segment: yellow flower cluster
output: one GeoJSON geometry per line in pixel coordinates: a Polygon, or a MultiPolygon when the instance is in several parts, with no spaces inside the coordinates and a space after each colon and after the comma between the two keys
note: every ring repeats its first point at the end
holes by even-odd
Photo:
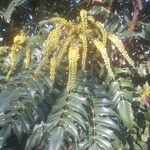
{"type": "MultiPolygon", "coordinates": [[[[68,36],[65,40],[62,46],[62,48],[60,52],[59,51],[58,56],[54,57],[51,58],[49,62],[50,77],[51,80],[54,81],[56,73],[57,66],[59,65],[61,60],[63,56],[67,50],[67,49],[74,38],[74,36],[68,36]]],[[[70,34],[72,32],[71,30],[70,34]]]]}
{"type": "Polygon", "coordinates": [[[19,34],[15,36],[13,41],[13,45],[15,45],[19,48],[24,44],[26,40],[26,36],[24,30],[21,30],[19,34]]]}
{"type": "Polygon", "coordinates": [[[110,77],[114,79],[115,77],[111,67],[111,62],[107,52],[107,47],[110,42],[111,42],[115,45],[117,49],[125,58],[129,63],[132,66],[134,66],[134,63],[125,50],[122,41],[116,36],[110,33],[108,33],[101,23],[96,21],[95,20],[92,16],[88,15],[87,11],[85,10],[81,10],[80,13],[80,17],[76,22],[76,23],[69,21],[66,20],[60,17],[56,17],[40,22],[41,25],[47,23],[52,23],[56,25],[56,28],[51,31],[50,32],[46,40],[43,45],[43,57],[41,61],[36,69],[34,73],[38,73],[46,62],[50,60],[49,64],[50,70],[50,78],[54,81],[56,74],[56,70],[58,66],[63,58],[64,54],[68,52],[69,73],[67,87],[67,91],[69,91],[73,89],[75,85],[75,81],[77,72],[78,65],[78,61],[81,60],[82,71],[85,71],[88,51],[89,50],[88,47],[93,46],[97,49],[99,54],[101,54],[102,58],[104,62],[108,73],[110,77]],[[81,58],[83,59],[78,59],[81,58]]]}
{"type": "Polygon", "coordinates": [[[83,10],[80,11],[81,22],[82,30],[84,33],[85,35],[87,28],[87,24],[88,26],[87,21],[87,11],[83,10]]]}
{"type": "Polygon", "coordinates": [[[86,64],[87,52],[87,39],[85,34],[81,34],[83,35],[80,35],[80,38],[82,42],[82,49],[83,47],[82,56],[82,70],[85,71],[86,64]]]}
{"type": "Polygon", "coordinates": [[[34,72],[34,74],[38,74],[42,68],[45,63],[48,62],[48,58],[51,53],[56,49],[59,42],[60,32],[60,26],[54,29],[49,33],[48,37],[44,43],[43,46],[44,51],[43,52],[43,58],[42,60],[34,72]]]}
{"type": "Polygon", "coordinates": [[[22,30],[21,30],[18,35],[15,36],[13,41],[13,45],[11,47],[10,60],[11,64],[10,65],[10,69],[7,74],[6,77],[6,79],[10,79],[9,78],[11,74],[15,68],[16,62],[16,55],[17,49],[22,47],[26,40],[26,36],[24,31],[22,30]]]}
{"type": "Polygon", "coordinates": [[[105,46],[107,42],[107,32],[105,28],[104,28],[100,22],[96,22],[94,18],[92,16],[88,16],[88,21],[90,21],[93,25],[102,35],[102,41],[105,46]]]}
{"type": "MultiPolygon", "coordinates": [[[[78,68],[82,68],[82,72],[86,70],[87,57],[88,53],[93,55],[93,46],[101,56],[104,62],[109,76],[114,79],[115,77],[111,65],[111,61],[108,55],[107,48],[110,43],[114,44],[116,48],[123,56],[127,60],[131,66],[134,66],[134,63],[126,51],[121,40],[115,35],[108,32],[107,31],[100,22],[96,21],[93,17],[88,14],[86,10],[81,10],[79,18],[77,21],[68,21],[60,17],[56,17],[40,22],[40,25],[44,24],[49,23],[55,24],[55,28],[50,31],[44,43],[42,48],[43,52],[43,56],[41,61],[38,65],[34,72],[35,75],[39,73],[43,66],[49,63],[50,75],[50,79],[54,81],[56,76],[56,70],[60,63],[62,59],[66,59],[66,57],[64,58],[64,54],[68,54],[69,75],[68,76],[67,91],[71,90],[75,87],[76,79],[78,68]],[[77,65],[80,63],[81,67],[77,65]]],[[[16,54],[18,49],[25,45],[26,39],[25,31],[21,30],[19,34],[14,37],[13,43],[10,47],[11,52],[10,53],[10,67],[6,77],[8,79],[11,74],[15,68],[16,64],[16,54]]],[[[31,59],[31,46],[26,46],[25,61],[25,68],[28,70],[31,59]]],[[[0,54],[1,54],[9,47],[0,47],[0,54]]],[[[95,53],[93,57],[95,57],[95,53]]]]}
{"type": "Polygon", "coordinates": [[[67,37],[64,42],[62,46],[62,48],[59,53],[58,56],[58,61],[62,59],[63,56],[67,50],[67,49],[74,38],[74,36],[71,36],[71,35],[67,37]]]}
{"type": "Polygon", "coordinates": [[[53,82],[54,81],[56,72],[57,63],[57,59],[54,57],[52,57],[49,63],[50,74],[50,78],[53,82]]]}
{"type": "Polygon", "coordinates": [[[96,47],[100,52],[105,63],[109,76],[113,78],[114,80],[114,74],[111,68],[110,61],[110,60],[107,54],[107,50],[105,46],[101,41],[95,40],[94,41],[93,40],[94,44],[96,47]]]}
{"type": "Polygon", "coordinates": [[[129,56],[123,45],[122,41],[118,38],[119,37],[113,34],[109,34],[109,36],[108,37],[111,42],[115,45],[118,50],[124,57],[128,62],[130,65],[134,67],[134,62],[133,61],[129,56]]]}
{"type": "Polygon", "coordinates": [[[69,90],[74,88],[75,84],[76,77],[77,71],[77,62],[80,56],[79,55],[79,45],[75,45],[73,43],[69,49],[69,53],[68,57],[69,61],[69,73],[67,87],[67,91],[69,91],[69,90]]]}
{"type": "Polygon", "coordinates": [[[100,31],[102,35],[102,41],[105,46],[106,46],[107,40],[107,32],[100,22],[96,22],[95,25],[98,30],[100,30],[100,31]]]}
{"type": "Polygon", "coordinates": [[[58,28],[53,29],[49,34],[48,38],[46,40],[43,45],[44,49],[44,56],[47,55],[49,55],[54,49],[54,47],[55,49],[59,41],[59,36],[60,38],[59,34],[60,36],[60,27],[56,27],[58,28]]]}

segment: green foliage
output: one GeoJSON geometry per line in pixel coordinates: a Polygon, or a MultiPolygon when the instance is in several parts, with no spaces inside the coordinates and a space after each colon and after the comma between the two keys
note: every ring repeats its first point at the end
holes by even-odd
{"type": "MultiPolygon", "coordinates": [[[[88,95],[89,108],[88,109],[89,115],[90,113],[88,124],[87,123],[88,129],[88,133],[82,133],[81,138],[80,149],[89,149],[94,150],[103,148],[104,149],[113,149],[113,148],[110,142],[114,141],[116,139],[116,135],[114,133],[115,130],[119,130],[119,127],[115,121],[113,121],[117,119],[117,114],[112,109],[112,104],[109,96],[102,85],[97,84],[91,77],[87,82],[89,87],[85,88],[89,90],[84,93],[88,95]],[[93,84],[94,82],[94,86],[93,84]]],[[[82,91],[84,94],[83,90],[82,91]]]]}
{"type": "MultiPolygon", "coordinates": [[[[133,122],[134,117],[133,116],[133,112],[131,107],[131,103],[133,98],[133,89],[134,87],[131,81],[131,79],[127,78],[126,78],[121,77],[116,80],[111,82],[111,84],[109,86],[109,93],[112,97],[113,104],[116,105],[117,108],[121,118],[123,121],[125,126],[129,127],[127,128],[132,128],[134,125],[134,120],[133,122]]],[[[124,70],[118,69],[118,74],[122,72],[124,72],[124,70]]]]}
{"type": "Polygon", "coordinates": [[[6,10],[6,12],[4,17],[7,22],[10,22],[11,18],[11,17],[13,13],[16,9],[16,7],[20,6],[21,5],[27,1],[25,0],[12,0],[9,4],[6,10]]]}
{"type": "Polygon", "coordinates": [[[44,147],[48,149],[62,149],[68,145],[71,145],[73,149],[101,149],[99,148],[108,149],[112,149],[112,146],[110,142],[116,139],[116,135],[112,132],[115,130],[119,130],[119,126],[115,123],[113,119],[117,118],[117,114],[111,109],[111,102],[108,95],[101,85],[95,84],[95,79],[90,78],[89,82],[86,78],[80,81],[78,86],[75,91],[67,94],[63,93],[57,101],[56,105],[54,105],[51,113],[50,113],[46,124],[41,123],[40,125],[36,126],[27,143],[26,148],[27,149],[37,148],[37,146],[44,147]],[[86,81],[83,84],[82,81],[86,81]],[[41,128],[40,133],[38,132],[41,128]],[[39,138],[39,133],[41,135],[39,138]]]}
{"type": "Polygon", "coordinates": [[[53,91],[52,88],[52,84],[49,78],[43,76],[33,77],[31,73],[32,72],[23,72],[18,75],[8,82],[7,85],[6,89],[3,90],[0,95],[1,103],[0,108],[1,112],[0,119],[0,134],[2,138],[0,142],[0,146],[1,148],[4,146],[7,139],[11,134],[12,130],[17,137],[19,141],[21,140],[21,136],[24,134],[28,134],[36,123],[45,118],[45,114],[49,108],[46,106],[51,104],[53,100],[52,98],[48,96],[53,91]],[[49,97],[49,101],[45,101],[46,97],[49,97]]]}
{"type": "Polygon", "coordinates": [[[115,14],[110,11],[104,7],[102,6],[93,6],[89,11],[90,14],[95,15],[98,17],[101,22],[103,22],[103,23],[107,30],[120,36],[125,38],[126,36],[126,38],[138,36],[138,34],[133,31],[130,31],[129,28],[129,20],[125,20],[125,21],[117,14],[115,14]]]}

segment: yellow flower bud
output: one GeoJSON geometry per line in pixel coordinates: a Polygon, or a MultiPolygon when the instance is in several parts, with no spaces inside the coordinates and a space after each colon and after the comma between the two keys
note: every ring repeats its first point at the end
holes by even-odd
{"type": "Polygon", "coordinates": [[[67,85],[67,91],[69,91],[73,89],[75,85],[76,76],[77,72],[77,62],[79,58],[79,45],[75,44],[77,45],[72,45],[69,49],[69,53],[68,57],[69,61],[69,73],[67,85]]]}
{"type": "Polygon", "coordinates": [[[104,44],[100,41],[96,40],[92,41],[94,42],[94,44],[101,54],[103,59],[106,66],[106,68],[110,77],[112,77],[114,80],[114,74],[111,68],[110,61],[109,57],[108,57],[106,48],[104,44]]]}
{"type": "Polygon", "coordinates": [[[87,11],[85,10],[81,10],[80,12],[81,22],[83,32],[85,35],[87,28],[87,24],[88,26],[87,21],[87,11]]]}
{"type": "Polygon", "coordinates": [[[13,41],[15,45],[19,46],[18,47],[25,43],[26,39],[26,36],[24,31],[22,29],[19,34],[14,37],[14,41],[13,41]]]}
{"type": "Polygon", "coordinates": [[[54,29],[51,31],[50,32],[47,39],[46,40],[43,45],[44,50],[43,55],[43,57],[41,61],[38,66],[34,72],[34,74],[35,74],[39,73],[44,64],[48,61],[48,59],[49,55],[53,52],[55,48],[57,48],[59,42],[60,28],[61,27],[56,27],[58,28],[54,29]]]}
{"type": "Polygon", "coordinates": [[[80,38],[82,42],[83,51],[82,52],[82,69],[84,72],[86,64],[87,52],[87,40],[86,35],[82,34],[84,35],[80,35],[80,38]]]}
{"type": "Polygon", "coordinates": [[[108,39],[109,37],[109,39],[116,47],[119,51],[124,57],[128,62],[130,65],[134,67],[134,62],[133,61],[129,56],[123,45],[122,41],[118,38],[119,37],[113,34],[109,34],[108,39]]]}

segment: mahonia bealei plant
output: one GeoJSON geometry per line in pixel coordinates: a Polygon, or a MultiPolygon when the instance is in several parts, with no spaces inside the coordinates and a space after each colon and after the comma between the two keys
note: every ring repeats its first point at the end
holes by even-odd
{"type": "MultiPolygon", "coordinates": [[[[68,21],[63,18],[59,17],[50,18],[50,19],[42,21],[39,24],[40,26],[44,24],[53,24],[56,26],[51,30],[50,30],[46,39],[43,44],[42,51],[43,56],[40,62],[34,72],[35,75],[41,71],[45,65],[49,65],[50,79],[54,82],[56,75],[58,66],[59,66],[62,59],[68,53],[68,73],[67,92],[73,89],[75,85],[78,68],[82,68],[82,71],[86,71],[87,68],[86,63],[88,58],[89,51],[91,51],[90,45],[93,45],[95,47],[96,51],[101,57],[104,62],[109,76],[113,79],[116,79],[111,66],[111,61],[109,55],[107,51],[108,45],[113,44],[116,48],[122,55],[127,61],[130,65],[134,67],[134,63],[128,54],[124,47],[121,39],[117,36],[107,31],[100,22],[96,21],[93,16],[89,15],[86,10],[80,10],[80,17],[75,21],[68,21]]],[[[7,75],[7,79],[14,69],[16,61],[16,52],[26,41],[26,36],[22,30],[14,39],[14,43],[11,47],[10,59],[11,59],[10,69],[7,75]]],[[[29,68],[30,63],[31,59],[31,55],[30,46],[26,48],[25,63],[25,68],[29,68]]]]}

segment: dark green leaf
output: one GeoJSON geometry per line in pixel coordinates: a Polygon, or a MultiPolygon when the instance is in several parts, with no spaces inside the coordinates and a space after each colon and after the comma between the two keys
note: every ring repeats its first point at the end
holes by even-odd
{"type": "Polygon", "coordinates": [[[134,120],[133,122],[134,116],[133,118],[133,113],[131,105],[128,101],[122,100],[124,101],[120,101],[118,104],[118,108],[120,116],[124,123],[128,128],[132,128],[134,125],[134,120]]]}

